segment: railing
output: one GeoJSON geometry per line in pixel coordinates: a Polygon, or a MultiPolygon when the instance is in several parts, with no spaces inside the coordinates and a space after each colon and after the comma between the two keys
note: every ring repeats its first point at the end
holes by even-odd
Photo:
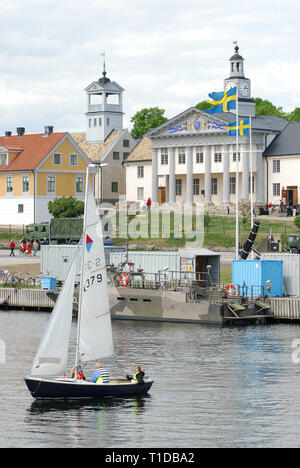
{"type": "Polygon", "coordinates": [[[89,112],[97,112],[108,111],[117,112],[121,112],[121,106],[117,104],[105,104],[107,105],[99,104],[92,104],[94,105],[89,105],[89,112]]]}

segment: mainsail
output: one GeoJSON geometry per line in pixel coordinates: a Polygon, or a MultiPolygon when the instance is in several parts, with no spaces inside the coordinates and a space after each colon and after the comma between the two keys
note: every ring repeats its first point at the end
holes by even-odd
{"type": "Polygon", "coordinates": [[[54,376],[61,375],[65,372],[67,364],[72,318],[74,287],[76,273],[78,248],[67,276],[52,313],[49,325],[41,344],[33,364],[30,374],[32,376],[54,376]]]}
{"type": "Polygon", "coordinates": [[[88,181],[87,188],[85,210],[85,225],[82,249],[82,270],[80,290],[79,313],[79,330],[78,334],[79,340],[79,357],[81,361],[92,361],[113,355],[113,343],[110,310],[107,288],[106,266],[103,239],[102,224],[100,220],[92,188],[88,181]]]}

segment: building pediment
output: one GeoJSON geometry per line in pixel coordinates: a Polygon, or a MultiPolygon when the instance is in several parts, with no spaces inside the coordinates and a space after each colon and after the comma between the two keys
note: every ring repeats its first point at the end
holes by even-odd
{"type": "Polygon", "coordinates": [[[191,108],[160,126],[150,131],[147,135],[151,138],[170,136],[191,135],[202,133],[214,133],[227,132],[228,127],[228,123],[225,121],[208,114],[195,108],[191,108]]]}
{"type": "Polygon", "coordinates": [[[104,91],[106,92],[119,93],[124,91],[124,89],[115,82],[111,82],[105,83],[105,85],[100,84],[100,83],[96,81],[92,83],[84,90],[88,93],[92,93],[90,94],[97,93],[101,93],[104,91]]]}

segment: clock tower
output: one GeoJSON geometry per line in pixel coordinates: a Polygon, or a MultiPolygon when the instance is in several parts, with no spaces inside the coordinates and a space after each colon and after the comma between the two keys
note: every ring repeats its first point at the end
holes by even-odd
{"type": "MultiPolygon", "coordinates": [[[[239,116],[255,116],[255,104],[251,98],[251,83],[249,79],[245,78],[244,71],[244,61],[243,57],[239,53],[239,48],[237,44],[235,48],[235,53],[230,59],[230,77],[224,80],[224,90],[227,91],[233,87],[237,86],[239,105],[239,116]]],[[[234,110],[231,112],[236,113],[236,111],[234,110]]]]}

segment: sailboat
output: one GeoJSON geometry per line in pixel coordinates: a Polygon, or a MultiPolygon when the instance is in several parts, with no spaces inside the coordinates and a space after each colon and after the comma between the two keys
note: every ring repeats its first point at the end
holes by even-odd
{"type": "Polygon", "coordinates": [[[47,330],[43,338],[29,374],[25,379],[26,384],[33,398],[38,399],[84,399],[110,397],[117,397],[147,393],[153,384],[153,380],[145,379],[143,384],[137,384],[125,379],[116,379],[104,384],[99,384],[77,379],[76,370],[74,379],[64,377],[68,362],[72,317],[74,288],[76,275],[77,256],[81,250],[82,260],[76,346],[75,369],[80,365],[112,356],[114,352],[110,310],[107,287],[106,267],[102,228],[92,188],[89,180],[90,169],[95,167],[91,165],[87,169],[86,180],[84,227],[82,242],[82,249],[78,248],[52,313],[47,330]]]}

